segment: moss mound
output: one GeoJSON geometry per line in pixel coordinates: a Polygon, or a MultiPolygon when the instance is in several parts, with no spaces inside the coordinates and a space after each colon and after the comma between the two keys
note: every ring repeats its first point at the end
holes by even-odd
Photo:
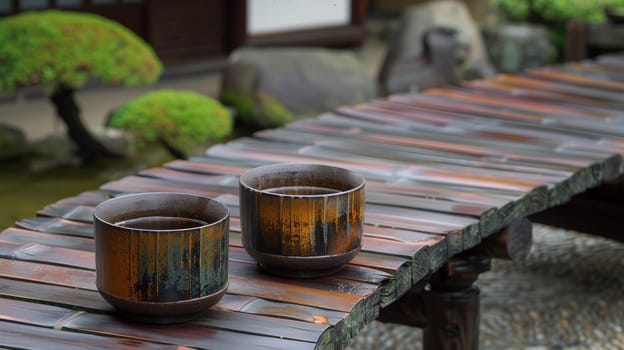
{"type": "Polygon", "coordinates": [[[219,140],[232,134],[232,119],[227,109],[215,99],[192,91],[170,90],[159,90],[142,95],[129,101],[111,114],[108,124],[112,127],[125,130],[136,136],[138,148],[149,142],[163,142],[166,146],[187,155],[196,147],[205,143],[219,140]]]}
{"type": "Polygon", "coordinates": [[[294,116],[287,110],[285,106],[272,96],[261,91],[257,91],[253,93],[249,93],[241,91],[227,89],[222,91],[221,100],[224,104],[236,109],[238,119],[242,125],[256,129],[274,128],[282,126],[294,120],[294,116]]]}
{"type": "Polygon", "coordinates": [[[0,20],[0,84],[0,90],[12,91],[17,87],[40,84],[52,91],[59,86],[75,89],[81,87],[88,79],[93,78],[109,83],[131,86],[151,83],[158,79],[162,66],[151,47],[131,31],[118,23],[97,15],[91,14],[51,10],[47,11],[30,12],[7,17],[0,20]]]}

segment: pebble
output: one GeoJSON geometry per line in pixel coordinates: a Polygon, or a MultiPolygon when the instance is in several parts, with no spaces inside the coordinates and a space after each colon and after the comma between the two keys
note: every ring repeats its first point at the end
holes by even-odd
{"type": "MultiPolygon", "coordinates": [[[[533,350],[552,349],[578,350],[607,349],[624,350],[624,244],[598,237],[542,225],[534,224],[532,252],[526,262],[520,265],[508,261],[493,259],[492,270],[481,275],[477,283],[481,291],[480,349],[486,350],[513,349],[533,350]]],[[[396,349],[415,350],[422,349],[422,331],[416,328],[374,321],[362,330],[346,347],[350,350],[392,350],[396,349]]]]}

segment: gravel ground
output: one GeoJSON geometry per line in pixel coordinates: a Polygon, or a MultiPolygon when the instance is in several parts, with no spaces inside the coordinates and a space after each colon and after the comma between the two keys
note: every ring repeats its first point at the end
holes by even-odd
{"type": "MultiPolygon", "coordinates": [[[[492,270],[481,275],[478,284],[482,292],[480,335],[481,349],[528,349],[533,350],[550,349],[607,350],[624,349],[624,244],[576,232],[540,225],[534,225],[533,247],[527,262],[521,265],[498,259],[492,260],[492,270]]],[[[422,333],[420,329],[397,325],[372,322],[348,346],[349,350],[372,349],[421,349],[422,333]]]]}

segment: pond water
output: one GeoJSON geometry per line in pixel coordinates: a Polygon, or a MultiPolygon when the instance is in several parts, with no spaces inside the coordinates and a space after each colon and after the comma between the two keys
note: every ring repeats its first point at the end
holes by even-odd
{"type": "Polygon", "coordinates": [[[152,149],[130,159],[101,160],[85,166],[81,166],[67,162],[52,166],[46,165],[47,160],[20,159],[0,162],[0,232],[6,228],[15,226],[16,221],[25,218],[34,217],[37,211],[45,206],[63,198],[74,196],[85,191],[98,189],[103,183],[128,175],[137,173],[139,170],[159,165],[173,159],[164,150],[152,149]]]}
{"type": "MultiPolygon", "coordinates": [[[[58,138],[53,137],[39,144],[25,157],[7,161],[0,161],[0,232],[6,228],[15,226],[15,222],[21,219],[36,216],[36,212],[45,206],[64,198],[77,195],[85,191],[96,190],[104,183],[129,175],[135,174],[144,169],[161,165],[175,159],[165,148],[157,144],[147,146],[134,156],[122,159],[101,159],[88,165],[80,166],[74,155],[74,147],[62,136],[58,138]]],[[[255,130],[237,126],[229,137],[218,142],[225,142],[234,139],[251,135],[255,130]]],[[[215,142],[207,142],[197,145],[189,151],[188,155],[200,155],[215,142]]]]}

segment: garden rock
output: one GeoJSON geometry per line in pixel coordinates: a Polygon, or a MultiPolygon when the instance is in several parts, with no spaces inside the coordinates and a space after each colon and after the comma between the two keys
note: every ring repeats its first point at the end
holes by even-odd
{"type": "Polygon", "coordinates": [[[402,15],[399,28],[393,37],[379,74],[379,80],[386,93],[406,91],[413,85],[419,89],[431,87],[432,82],[423,83],[421,70],[434,69],[443,74],[444,79],[436,81],[436,85],[452,84],[464,79],[482,78],[494,74],[494,70],[490,64],[484,44],[477,26],[464,3],[456,0],[439,0],[408,7],[402,15]],[[413,84],[404,83],[398,84],[392,79],[407,80],[412,73],[413,84]],[[439,63],[440,58],[444,60],[445,67],[439,63]]]}
{"type": "Polygon", "coordinates": [[[136,151],[134,141],[134,137],[129,133],[118,129],[107,127],[96,127],[90,130],[97,139],[108,148],[116,153],[121,155],[124,157],[131,157],[135,155],[136,151]]]}
{"type": "MultiPolygon", "coordinates": [[[[29,145],[29,150],[30,154],[36,157],[49,159],[51,164],[71,164],[80,163],[80,158],[76,156],[79,154],[79,149],[66,134],[52,134],[41,139],[36,140],[29,145]]],[[[89,132],[100,142],[125,158],[132,157],[137,153],[134,144],[134,139],[131,134],[117,129],[97,126],[93,128],[89,128],[89,132]]]]}
{"type": "Polygon", "coordinates": [[[262,128],[280,126],[296,117],[314,116],[342,105],[350,105],[368,100],[374,97],[376,92],[374,80],[351,52],[318,48],[242,48],[232,53],[223,75],[221,97],[223,103],[235,107],[238,117],[243,123],[262,128]]]}
{"type": "Polygon", "coordinates": [[[549,38],[549,34],[546,28],[537,24],[521,23],[515,23],[485,28],[483,34],[486,41],[489,53],[493,63],[499,71],[510,73],[518,73],[528,68],[532,68],[546,65],[554,62],[557,52],[555,47],[551,42],[549,38]]]}
{"type": "Polygon", "coordinates": [[[0,124],[0,159],[7,159],[16,157],[21,155],[25,153],[27,149],[27,145],[26,138],[24,132],[17,128],[4,124],[0,124]]]}

